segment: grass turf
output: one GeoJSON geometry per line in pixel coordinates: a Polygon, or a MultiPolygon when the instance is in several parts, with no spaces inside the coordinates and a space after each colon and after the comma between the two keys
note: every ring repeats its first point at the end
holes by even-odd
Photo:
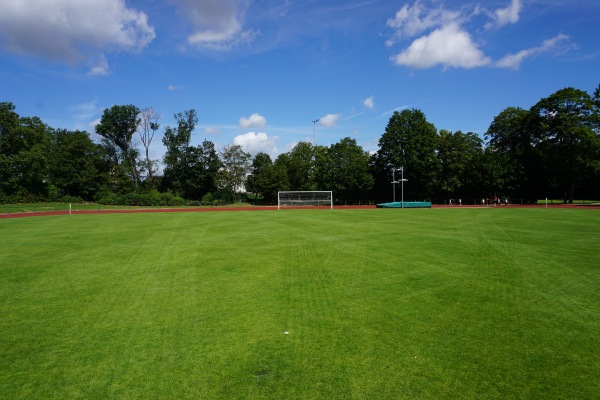
{"type": "Polygon", "coordinates": [[[417,399],[594,398],[600,391],[600,270],[597,248],[600,235],[600,212],[592,210],[486,209],[366,210],[308,210],[107,215],[82,215],[0,220],[0,398],[23,399],[105,398],[316,399],[417,399]]]}

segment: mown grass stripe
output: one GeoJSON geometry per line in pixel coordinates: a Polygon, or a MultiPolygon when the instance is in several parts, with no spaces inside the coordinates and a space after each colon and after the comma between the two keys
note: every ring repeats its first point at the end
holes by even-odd
{"type": "Polygon", "coordinates": [[[600,231],[598,211],[505,209],[382,210],[358,210],[207,213],[80,215],[2,221],[0,255],[0,398],[9,398],[287,398],[430,398],[593,398],[600,390],[600,338],[600,272],[596,247],[600,231]]]}

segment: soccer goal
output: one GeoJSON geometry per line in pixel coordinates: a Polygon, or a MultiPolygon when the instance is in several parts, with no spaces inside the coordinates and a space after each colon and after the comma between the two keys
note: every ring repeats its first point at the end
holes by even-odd
{"type": "Polygon", "coordinates": [[[280,191],[278,194],[278,209],[289,207],[308,207],[312,206],[333,208],[333,200],[332,191],[280,191]]]}

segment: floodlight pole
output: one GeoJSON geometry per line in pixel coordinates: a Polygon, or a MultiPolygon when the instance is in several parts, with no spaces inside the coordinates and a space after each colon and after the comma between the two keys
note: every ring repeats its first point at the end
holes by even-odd
{"type": "Polygon", "coordinates": [[[403,187],[405,179],[403,177],[403,166],[399,168],[402,172],[401,180],[402,184],[401,183],[402,191],[402,199],[401,208],[404,208],[404,192],[403,187]]]}
{"type": "Polygon", "coordinates": [[[404,182],[408,180],[403,178],[403,174],[404,170],[402,166],[398,168],[401,172],[402,173],[400,181],[396,181],[395,176],[396,167],[392,167],[393,181],[391,182],[393,185],[393,201],[395,204],[395,184],[401,182],[402,186],[402,191],[401,208],[404,208],[404,192],[403,188],[404,182]]]}
{"type": "Polygon", "coordinates": [[[320,119],[316,118],[318,119],[313,120],[313,133],[314,137],[313,142],[313,146],[317,147],[316,146],[316,123],[319,122],[320,119]]]}
{"type": "Polygon", "coordinates": [[[395,168],[396,167],[392,168],[393,177],[393,181],[391,182],[393,185],[393,202],[395,202],[395,184],[398,182],[395,179],[395,168]]]}

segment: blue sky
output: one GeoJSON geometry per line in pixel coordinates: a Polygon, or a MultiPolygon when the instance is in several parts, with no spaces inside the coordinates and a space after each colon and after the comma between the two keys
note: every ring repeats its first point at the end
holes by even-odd
{"type": "MultiPolygon", "coordinates": [[[[316,130],[316,144],[329,145],[349,135],[366,150],[374,151],[393,111],[412,107],[422,110],[437,129],[471,131],[483,135],[496,115],[510,105],[527,108],[561,88],[572,86],[592,94],[600,82],[600,2],[596,0],[488,0],[477,2],[450,0],[391,1],[383,0],[17,0],[0,2],[0,100],[13,102],[21,116],[38,116],[51,127],[93,131],[105,108],[115,105],[134,104],[140,108],[153,107],[161,116],[161,126],[174,125],[173,114],[192,108],[198,112],[199,124],[193,135],[194,144],[210,139],[219,148],[229,144],[240,144],[252,154],[262,150],[274,156],[290,150],[299,140],[313,141],[316,130]]],[[[160,135],[152,144],[153,157],[160,158],[163,152],[160,135]]]]}

